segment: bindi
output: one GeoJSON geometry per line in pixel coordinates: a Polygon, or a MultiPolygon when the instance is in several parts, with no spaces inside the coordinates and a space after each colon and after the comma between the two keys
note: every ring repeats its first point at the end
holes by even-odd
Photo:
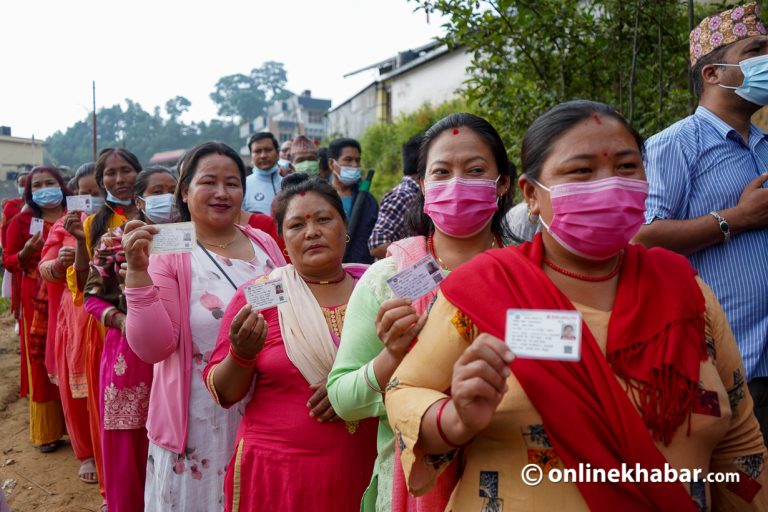
{"type": "Polygon", "coordinates": [[[608,153],[607,152],[603,152],[602,155],[605,159],[606,158],[608,157],[608,153]]]}
{"type": "Polygon", "coordinates": [[[310,219],[311,217],[311,215],[310,214],[306,214],[305,217],[306,219],[310,219]]]}
{"type": "Polygon", "coordinates": [[[459,133],[459,129],[458,128],[454,128],[453,130],[453,134],[456,135],[460,134],[459,133]]]}
{"type": "Polygon", "coordinates": [[[593,113],[593,117],[595,121],[598,125],[601,125],[602,123],[602,121],[599,115],[595,113],[594,115],[593,113]]]}
{"type": "Polygon", "coordinates": [[[305,192],[301,192],[298,194],[302,197],[306,196],[305,195],[305,192]]]}

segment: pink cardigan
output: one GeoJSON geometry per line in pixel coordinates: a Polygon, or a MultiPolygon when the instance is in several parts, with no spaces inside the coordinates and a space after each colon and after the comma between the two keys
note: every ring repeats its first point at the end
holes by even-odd
{"type": "MultiPolygon", "coordinates": [[[[151,255],[149,270],[154,285],[137,288],[125,288],[127,305],[126,336],[131,349],[145,362],[154,364],[154,379],[151,391],[147,424],[148,436],[153,443],[177,454],[184,454],[187,436],[190,383],[192,372],[192,339],[189,314],[191,287],[191,262],[190,253],[151,255]]],[[[249,238],[257,243],[277,266],[285,266],[285,260],[275,241],[267,235],[248,226],[238,226],[249,238]]]]}

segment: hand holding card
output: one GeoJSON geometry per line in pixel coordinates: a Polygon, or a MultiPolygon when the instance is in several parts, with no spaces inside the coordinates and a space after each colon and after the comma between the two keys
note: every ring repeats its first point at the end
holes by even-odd
{"type": "Polygon", "coordinates": [[[244,291],[247,302],[252,306],[254,310],[259,311],[273,307],[283,303],[287,302],[288,298],[283,285],[282,279],[274,279],[245,286],[244,291]]]}
{"type": "Polygon", "coordinates": [[[80,211],[88,213],[91,213],[92,209],[92,197],[89,195],[79,195],[75,196],[67,196],[67,211],[80,211]]]}
{"type": "Polygon", "coordinates": [[[546,359],[576,362],[580,360],[581,348],[581,334],[582,322],[581,313],[577,311],[555,310],[532,310],[511,309],[507,310],[506,334],[506,343],[512,350],[516,356],[521,358],[546,359]]]}
{"type": "Polygon", "coordinates": [[[33,217],[30,222],[29,234],[34,235],[43,231],[44,223],[43,219],[39,218],[33,217]]]}
{"type": "Polygon", "coordinates": [[[431,255],[427,255],[422,258],[407,268],[388,279],[387,283],[397,297],[407,298],[413,300],[420,298],[438,287],[443,278],[441,270],[431,255]]]}

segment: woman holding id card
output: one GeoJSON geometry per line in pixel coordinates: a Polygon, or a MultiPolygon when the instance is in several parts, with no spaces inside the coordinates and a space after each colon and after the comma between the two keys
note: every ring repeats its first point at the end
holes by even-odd
{"type": "MultiPolygon", "coordinates": [[[[224,472],[231,456],[242,411],[241,407],[224,410],[214,403],[204,386],[202,372],[213,349],[224,310],[240,285],[285,263],[275,242],[266,234],[238,224],[244,189],[245,167],[236,151],[221,142],[206,142],[188,151],[179,166],[179,181],[175,193],[175,204],[181,222],[192,222],[198,244],[193,247],[149,255],[150,245],[159,229],[136,220],[125,225],[122,242],[127,262],[124,294],[127,302],[125,329],[128,344],[142,360],[155,366],[146,427],[149,439],[144,504],[145,511],[166,511],[170,502],[182,510],[203,510],[215,512],[223,509],[224,472]]],[[[166,201],[161,208],[148,208],[156,201],[146,197],[145,212],[154,209],[157,219],[171,212],[166,201]]],[[[182,227],[190,235],[189,225],[182,227]]]]}
{"type": "Polygon", "coordinates": [[[373,264],[350,299],[349,318],[343,333],[339,353],[329,379],[329,398],[341,417],[350,420],[379,417],[378,458],[373,478],[362,505],[363,510],[422,511],[443,510],[456,482],[453,472],[446,472],[433,492],[418,499],[408,495],[394,437],[386,416],[383,394],[393,372],[415,341],[437,292],[437,288],[412,301],[397,296],[387,283],[430,254],[434,260],[426,264],[425,273],[440,278],[485,250],[505,246],[506,231],[502,221],[511,201],[509,193],[513,172],[503,142],[492,125],[483,119],[469,114],[453,114],[439,121],[427,131],[421,144],[418,173],[422,194],[411,207],[415,236],[390,244],[386,258],[373,264]]]}
{"type": "Polygon", "coordinates": [[[342,263],[348,237],[343,205],[337,193],[325,180],[298,173],[286,176],[272,206],[292,263],[248,284],[239,290],[225,311],[216,348],[205,371],[205,381],[213,399],[226,408],[241,401],[252,388],[253,393],[246,407],[234,454],[227,468],[225,510],[281,511],[320,510],[325,511],[356,512],[371,474],[375,453],[376,424],[374,420],[343,422],[328,401],[325,383],[335,357],[350,294],[367,266],[342,263]]]}
{"type": "Polygon", "coordinates": [[[527,131],[522,144],[523,175],[518,181],[532,218],[545,228],[531,243],[482,254],[447,277],[418,343],[395,372],[385,400],[389,417],[403,450],[402,461],[411,493],[427,493],[449,460],[460,455],[465,467],[449,506],[451,510],[570,510],[574,511],[717,510],[765,510],[768,506],[765,449],[746,386],[739,353],[723,312],[710,289],[698,278],[684,257],[662,249],[646,249],[628,243],[643,223],[647,188],[643,164],[643,140],[619,113],[605,104],[577,100],[559,105],[538,118],[527,131]],[[558,481],[551,471],[578,468],[621,469],[621,463],[652,472],[666,467],[707,472],[741,471],[740,487],[701,481],[558,481]],[[516,357],[507,345],[540,338],[546,331],[552,338],[538,345],[539,354],[516,357]],[[553,350],[565,346],[579,348],[580,358],[553,350]],[[507,330],[505,343],[505,322],[524,327],[507,330]],[[584,322],[574,323],[571,317],[580,315],[584,322]]]}

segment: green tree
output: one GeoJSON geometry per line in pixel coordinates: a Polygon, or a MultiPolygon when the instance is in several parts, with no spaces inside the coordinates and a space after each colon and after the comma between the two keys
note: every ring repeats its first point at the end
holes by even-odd
{"type": "Polygon", "coordinates": [[[287,80],[287,73],[282,63],[274,61],[267,61],[257,68],[253,68],[248,75],[239,73],[222,77],[216,83],[214,92],[210,94],[211,100],[218,105],[218,115],[234,118],[238,117],[243,120],[250,120],[262,114],[272,101],[282,99],[291,94],[285,87],[287,80]]]}
{"type": "Polygon", "coordinates": [[[602,101],[615,106],[644,134],[649,135],[686,115],[689,105],[687,74],[688,64],[688,20],[686,2],[675,0],[531,0],[409,0],[418,4],[417,9],[446,16],[444,42],[453,47],[461,47],[472,55],[471,77],[466,84],[466,99],[499,129],[515,161],[523,134],[534,119],[557,103],[578,98],[602,101]]]}
{"type": "Polygon", "coordinates": [[[165,110],[167,114],[171,119],[175,120],[188,110],[192,103],[186,98],[182,96],[177,96],[165,102],[165,110]]]}

